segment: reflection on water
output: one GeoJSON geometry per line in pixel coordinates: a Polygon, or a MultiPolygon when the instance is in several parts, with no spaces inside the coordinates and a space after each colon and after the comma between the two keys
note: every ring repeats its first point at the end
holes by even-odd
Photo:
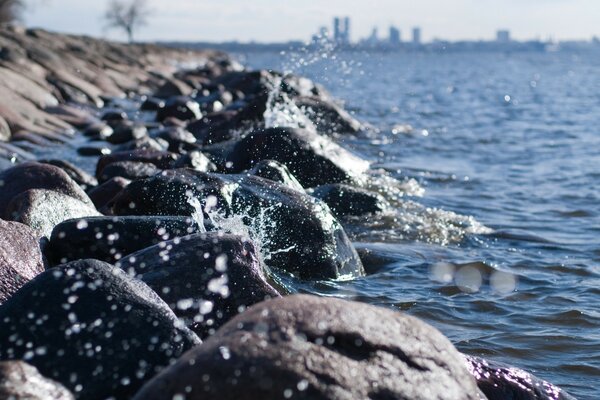
{"type": "Polygon", "coordinates": [[[344,144],[368,157],[377,169],[387,172],[401,183],[386,182],[383,195],[394,205],[393,209],[377,218],[348,220],[344,223],[362,253],[370,273],[367,277],[347,282],[301,283],[282,275],[281,283],[305,292],[353,299],[403,310],[429,321],[450,337],[461,351],[522,367],[558,385],[580,399],[596,399],[595,382],[600,381],[600,214],[599,203],[600,127],[600,55],[559,53],[545,54],[338,54],[327,52],[323,55],[258,53],[247,55],[246,62],[253,67],[276,68],[303,74],[325,85],[358,118],[372,126],[372,131],[358,137],[339,137],[344,144]]]}

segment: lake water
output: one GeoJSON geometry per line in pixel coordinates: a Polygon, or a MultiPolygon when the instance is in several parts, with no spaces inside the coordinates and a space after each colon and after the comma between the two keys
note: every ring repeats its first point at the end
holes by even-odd
{"type": "Polygon", "coordinates": [[[238,55],[248,66],[296,72],[325,85],[357,118],[372,125],[371,133],[341,140],[346,144],[402,183],[389,192],[396,210],[371,220],[346,221],[347,229],[359,247],[370,249],[386,261],[364,278],[355,281],[301,285],[300,290],[324,295],[344,297],[399,309],[421,318],[439,328],[461,351],[518,366],[558,385],[580,399],[594,399],[599,397],[600,365],[600,54],[578,53],[462,54],[256,53],[238,55]]]}

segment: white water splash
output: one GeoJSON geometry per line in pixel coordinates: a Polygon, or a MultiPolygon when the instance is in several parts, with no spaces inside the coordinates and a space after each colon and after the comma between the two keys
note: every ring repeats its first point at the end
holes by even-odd
{"type": "Polygon", "coordinates": [[[276,77],[273,85],[270,89],[265,111],[263,116],[264,120],[265,128],[287,127],[294,128],[302,128],[311,130],[316,132],[316,127],[306,115],[289,97],[286,93],[281,90],[282,82],[282,78],[276,77]]]}

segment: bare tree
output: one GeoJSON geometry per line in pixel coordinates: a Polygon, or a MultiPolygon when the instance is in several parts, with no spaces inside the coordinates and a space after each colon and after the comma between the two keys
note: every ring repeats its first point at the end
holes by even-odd
{"type": "Polygon", "coordinates": [[[113,28],[122,29],[127,34],[130,44],[134,39],[134,33],[138,28],[147,24],[147,20],[151,13],[147,0],[111,0],[104,17],[109,28],[113,28]]]}
{"type": "Polygon", "coordinates": [[[0,0],[0,23],[8,23],[18,19],[23,8],[24,4],[22,0],[0,0]]]}

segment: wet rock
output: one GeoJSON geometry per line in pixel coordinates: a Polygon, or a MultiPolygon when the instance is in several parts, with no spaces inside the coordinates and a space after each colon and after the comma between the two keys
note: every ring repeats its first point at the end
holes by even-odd
{"type": "Polygon", "coordinates": [[[132,181],[121,177],[114,177],[100,185],[88,192],[90,198],[97,209],[104,212],[106,207],[108,207],[112,199],[125,187],[132,181]]]}
{"type": "Polygon", "coordinates": [[[24,286],[0,307],[0,359],[25,359],[44,375],[65,385],[80,399],[129,399],[144,382],[199,342],[197,335],[179,324],[176,317],[164,302],[147,286],[111,265],[95,260],[82,260],[51,269],[41,274],[24,286]]]}
{"type": "Polygon", "coordinates": [[[77,153],[82,156],[87,156],[85,157],[92,156],[99,156],[111,154],[112,150],[111,149],[107,147],[93,146],[82,146],[77,149],[77,153]]]}
{"type": "Polygon", "coordinates": [[[124,178],[128,180],[150,177],[161,171],[154,164],[134,161],[122,161],[112,163],[103,168],[101,173],[98,177],[98,180],[103,183],[113,178],[118,177],[124,178]]]}
{"type": "Polygon", "coordinates": [[[61,193],[81,201],[86,204],[91,205],[91,202],[81,187],[68,176],[61,168],[51,165],[32,162],[26,162],[0,173],[0,217],[4,216],[7,220],[7,215],[6,211],[8,205],[14,197],[30,189],[46,189],[61,193]]]}
{"type": "Polygon", "coordinates": [[[140,108],[141,111],[156,111],[161,108],[164,107],[165,103],[164,100],[151,97],[148,97],[141,103],[140,108]]]}
{"type": "Polygon", "coordinates": [[[178,160],[173,163],[172,168],[189,168],[193,169],[197,171],[206,172],[212,172],[217,171],[217,166],[205,155],[199,151],[192,151],[181,156],[178,160]]]}
{"type": "Polygon", "coordinates": [[[80,259],[91,258],[113,263],[119,260],[124,256],[137,251],[178,237],[182,237],[198,231],[196,223],[189,217],[144,216],[106,217],[79,218],[66,221],[56,226],[52,233],[46,252],[49,262],[53,265],[64,263],[80,259]]]}
{"type": "Polygon", "coordinates": [[[120,121],[124,121],[128,120],[128,116],[127,115],[124,111],[118,110],[109,110],[105,112],[104,112],[100,118],[103,121],[105,121],[109,123],[115,123],[120,121]]]}
{"type": "Polygon", "coordinates": [[[187,97],[174,97],[165,102],[165,106],[157,111],[156,120],[159,122],[164,120],[169,117],[174,117],[183,121],[194,120],[200,119],[202,115],[199,104],[187,97]]]}
{"type": "Polygon", "coordinates": [[[112,144],[122,144],[134,140],[142,139],[148,135],[148,132],[146,127],[142,125],[130,124],[125,124],[123,123],[115,126],[114,131],[111,135],[105,138],[106,141],[112,144]]]}
{"type": "Polygon", "coordinates": [[[0,398],[11,400],[74,400],[73,394],[60,384],[41,375],[36,368],[21,361],[6,361],[0,363],[0,398]]]}
{"type": "Polygon", "coordinates": [[[157,151],[166,152],[169,146],[167,142],[159,138],[156,139],[145,136],[144,137],[126,142],[121,144],[114,147],[114,151],[116,152],[131,151],[136,150],[157,151]]]}
{"type": "Polygon", "coordinates": [[[574,398],[558,387],[548,382],[542,380],[525,371],[500,363],[488,361],[477,357],[465,356],[467,367],[476,380],[479,388],[485,395],[488,400],[504,400],[508,399],[529,400],[574,400],[574,398]]]}
{"type": "Polygon", "coordinates": [[[313,190],[311,194],[325,202],[337,217],[346,216],[357,216],[382,212],[390,206],[381,195],[359,188],[342,184],[330,184],[317,187],[313,190]]]}
{"type": "Polygon", "coordinates": [[[319,132],[331,134],[338,133],[355,133],[360,131],[362,127],[360,123],[342,108],[333,102],[316,97],[299,97],[294,99],[295,104],[302,109],[317,128],[319,132]]]}
{"type": "Polygon", "coordinates": [[[169,145],[168,150],[172,152],[180,152],[184,150],[188,149],[190,144],[195,144],[197,140],[192,133],[183,128],[179,127],[170,127],[161,130],[152,134],[154,135],[152,136],[162,139],[166,141],[169,145]]]}
{"type": "Polygon", "coordinates": [[[285,165],[273,160],[262,160],[254,165],[252,169],[249,172],[250,174],[281,183],[295,190],[304,191],[303,187],[285,165]]]}
{"type": "Polygon", "coordinates": [[[415,318],[401,313],[356,302],[302,295],[296,295],[268,301],[254,306],[225,325],[202,345],[188,352],[179,360],[146,384],[134,398],[138,400],[169,399],[183,392],[187,400],[203,399],[344,399],[479,400],[478,389],[460,354],[446,338],[434,328],[415,318]]]}
{"type": "Polygon", "coordinates": [[[39,189],[33,189],[21,193],[13,198],[6,209],[6,214],[8,219],[22,223],[32,228],[38,236],[50,237],[51,233],[55,226],[62,222],[73,218],[77,218],[93,216],[99,216],[100,214],[91,203],[91,200],[88,199],[89,204],[62,193],[49,190],[39,189]]]}
{"type": "Polygon", "coordinates": [[[42,255],[39,244],[39,240],[35,233],[28,226],[15,222],[11,222],[0,220],[0,304],[7,300],[13,294],[23,285],[40,273],[44,271],[44,264],[42,255]]]}
{"type": "Polygon", "coordinates": [[[39,160],[40,163],[53,165],[59,167],[69,175],[69,177],[85,190],[90,189],[98,185],[97,179],[68,161],[55,159],[50,159],[48,160],[39,160]]]}
{"type": "Polygon", "coordinates": [[[149,163],[154,165],[160,169],[166,169],[171,167],[172,163],[178,159],[178,154],[155,150],[139,149],[135,149],[137,150],[115,152],[104,156],[99,159],[96,170],[96,176],[100,176],[104,168],[111,163],[127,161],[149,163]]]}
{"type": "Polygon", "coordinates": [[[261,160],[272,159],[285,164],[298,180],[303,187],[312,187],[332,183],[348,182],[359,178],[368,168],[369,164],[333,142],[328,138],[307,130],[292,128],[271,128],[253,132],[238,142],[229,156],[233,171],[237,172],[248,169],[261,160]]]}
{"type": "Polygon", "coordinates": [[[113,134],[113,128],[103,123],[93,124],[86,127],[82,132],[86,136],[91,138],[95,138],[102,139],[108,137],[113,134]]]}
{"type": "Polygon", "coordinates": [[[184,82],[178,79],[174,78],[168,78],[164,84],[158,88],[158,89],[154,94],[156,97],[165,99],[177,96],[187,96],[191,95],[194,91],[194,89],[184,82]]]}
{"type": "Polygon", "coordinates": [[[4,118],[0,116],[0,141],[8,141],[11,137],[11,132],[10,127],[7,122],[4,118]]]}
{"type": "Polygon", "coordinates": [[[290,272],[304,279],[328,279],[346,276],[359,276],[363,274],[362,264],[339,222],[335,219],[326,205],[317,199],[278,183],[255,176],[241,175],[224,175],[204,173],[187,169],[168,170],[149,178],[133,182],[115,198],[113,210],[116,215],[191,215],[196,210],[190,203],[191,198],[195,197],[205,204],[210,200],[216,203],[213,208],[225,218],[235,216],[262,236],[262,247],[267,265],[290,272]]]}
{"type": "Polygon", "coordinates": [[[187,325],[202,338],[211,334],[222,325],[247,307],[269,298],[279,297],[279,293],[267,282],[261,267],[253,243],[241,237],[220,232],[195,234],[174,240],[139,251],[123,258],[119,266],[129,273],[134,273],[154,290],[173,310],[177,316],[185,320],[187,325]]]}

